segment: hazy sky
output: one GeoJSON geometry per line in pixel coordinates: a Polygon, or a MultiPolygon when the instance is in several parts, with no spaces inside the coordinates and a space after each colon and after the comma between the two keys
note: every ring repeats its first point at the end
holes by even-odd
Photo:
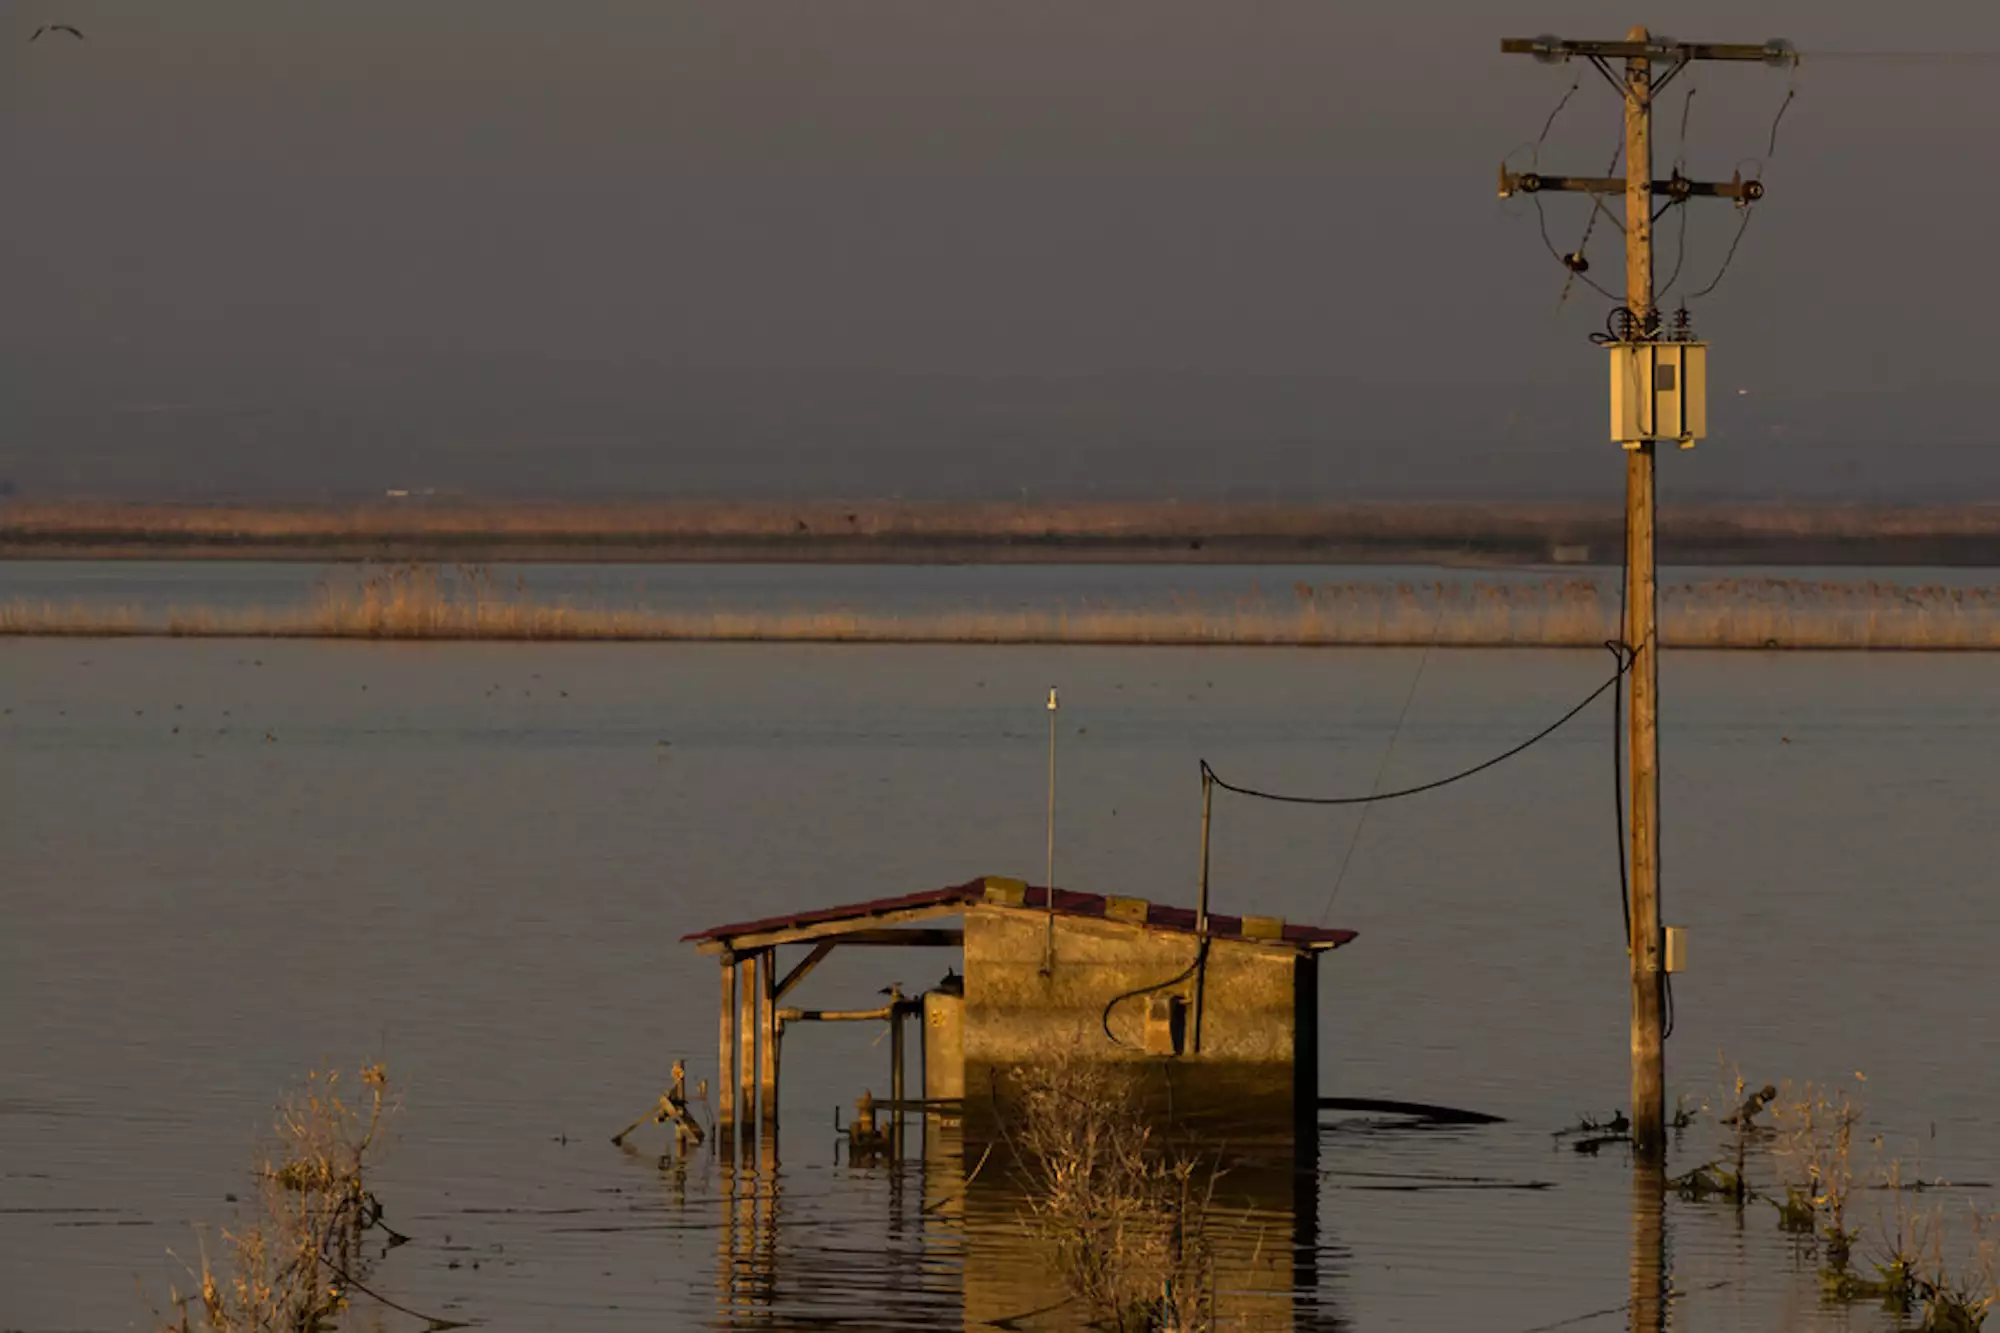
{"type": "MultiPolygon", "coordinates": [[[[1584,82],[1543,149],[1545,169],[1601,174],[1617,137],[1617,101],[1589,70],[1499,55],[1501,35],[1617,36],[1638,19],[1690,40],[1790,38],[1809,55],[1796,77],[1758,65],[1696,67],[1665,98],[1657,126],[1662,171],[1678,151],[1682,92],[1691,86],[1689,170],[1712,178],[1764,153],[1772,117],[1795,82],[1762,206],[1724,283],[1695,310],[1714,347],[1713,440],[1666,465],[1665,495],[2000,499],[1993,254],[1997,59],[2000,4],[1685,0],[1658,9],[1506,0],[627,0],[256,0],[39,3],[8,5],[0,32],[0,158],[6,168],[0,471],[21,493],[334,495],[413,485],[502,494],[971,494],[1375,497],[1611,494],[1622,472],[1606,433],[1604,354],[1587,343],[1609,303],[1580,286],[1566,303],[1528,201],[1496,202],[1493,178],[1580,73],[1584,82]],[[1820,57],[1828,52],[1975,52],[1958,60],[1820,57]],[[75,22],[89,40],[25,39],[46,21],[75,22]]],[[[1726,202],[1692,208],[1683,291],[1712,279],[1738,219],[1726,202]]],[[[1549,199],[1557,245],[1575,245],[1588,204],[1549,199]]],[[[1592,275],[1621,286],[1616,232],[1598,227],[1592,275]]],[[[1662,273],[1677,255],[1672,219],[1662,222],[1662,273]]]]}

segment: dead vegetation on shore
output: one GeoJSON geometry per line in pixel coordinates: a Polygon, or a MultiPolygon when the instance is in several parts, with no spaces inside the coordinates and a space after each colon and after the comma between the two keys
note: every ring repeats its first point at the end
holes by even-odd
{"type": "MultiPolygon", "coordinates": [[[[1019,610],[970,610],[915,614],[826,608],[734,611],[608,610],[537,601],[526,589],[501,587],[483,567],[403,564],[366,569],[352,582],[328,586],[312,604],[282,611],[185,608],[149,614],[137,608],[0,604],[0,636],[159,636],[440,640],[1050,644],[1105,645],[1596,647],[1618,634],[1617,592],[1587,579],[1555,579],[1471,585],[1441,582],[1298,584],[1288,594],[1226,600],[1183,598],[1164,606],[1079,605],[1019,610]]],[[[1672,647],[1713,649],[2000,650],[2000,588],[1776,579],[1713,579],[1661,586],[1663,639],[1672,647]]]]}

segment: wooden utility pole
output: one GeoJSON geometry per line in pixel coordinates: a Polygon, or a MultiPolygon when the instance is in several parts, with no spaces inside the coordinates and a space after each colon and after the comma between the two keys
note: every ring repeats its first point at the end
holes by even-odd
{"type": "MultiPolygon", "coordinates": [[[[1627,451],[1625,639],[1635,652],[1629,692],[1630,782],[1630,847],[1631,1111],[1633,1141],[1642,1151],[1655,1150],[1664,1142],[1664,976],[1659,967],[1661,924],[1658,878],[1658,671],[1655,554],[1655,441],[1648,439],[1627,451]]],[[[1658,326],[1654,310],[1651,119],[1653,94],[1651,58],[1628,57],[1625,68],[1625,182],[1626,304],[1640,332],[1658,326]]],[[[1650,37],[1645,27],[1634,27],[1627,40],[1646,43],[1650,37]]]]}
{"type": "MultiPolygon", "coordinates": [[[[1782,40],[1758,45],[1692,44],[1656,39],[1641,25],[1620,41],[1570,41],[1551,37],[1503,40],[1501,50],[1553,64],[1584,58],[1617,90],[1623,104],[1625,175],[1621,178],[1568,177],[1502,170],[1500,196],[1555,190],[1588,193],[1599,210],[1607,197],[1622,194],[1627,288],[1613,345],[1615,378],[1621,365],[1645,369],[1630,390],[1621,428],[1620,389],[1614,388],[1614,436],[1626,449],[1625,641],[1633,653],[1629,715],[1629,934],[1632,1139],[1641,1158],[1655,1158],[1665,1149],[1663,1028],[1665,981],[1659,877],[1658,664],[1656,549],[1656,441],[1666,437],[1687,447],[1705,430],[1705,355],[1696,358],[1684,319],[1677,331],[1664,331],[1655,306],[1653,260],[1654,198],[1666,198],[1660,213],[1696,198],[1728,198],[1743,208],[1764,197],[1762,182],[1737,178],[1725,183],[1696,183],[1676,171],[1665,181],[1652,177],[1651,115],[1655,96],[1693,60],[1759,61],[1779,67],[1796,63],[1796,52],[1782,40]],[[1622,77],[1612,69],[1611,61],[1623,61],[1622,77]]],[[[1579,275],[1588,265],[1582,254],[1570,254],[1563,262],[1579,275]]]]}

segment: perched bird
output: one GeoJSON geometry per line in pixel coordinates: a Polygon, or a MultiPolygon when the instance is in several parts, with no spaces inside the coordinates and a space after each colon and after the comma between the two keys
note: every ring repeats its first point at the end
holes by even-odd
{"type": "Polygon", "coordinates": [[[1751,1094],[1738,1109],[1722,1119],[1721,1123],[1732,1125],[1751,1125],[1758,1114],[1777,1098],[1778,1091],[1774,1085],[1766,1084],[1763,1088],[1751,1094]]]}
{"type": "Polygon", "coordinates": [[[33,42],[39,40],[44,34],[55,33],[64,33],[77,40],[84,40],[84,34],[75,27],[67,24],[48,24],[38,27],[29,40],[33,42]]]}

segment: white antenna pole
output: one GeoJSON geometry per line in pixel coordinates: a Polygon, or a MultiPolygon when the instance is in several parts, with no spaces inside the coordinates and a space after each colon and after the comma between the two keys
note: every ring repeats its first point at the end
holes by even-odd
{"type": "Polygon", "coordinates": [[[1055,915],[1055,880],[1054,871],[1055,849],[1057,727],[1059,704],[1057,689],[1051,685],[1046,706],[1049,716],[1049,757],[1046,894],[1047,928],[1043,974],[1048,976],[1053,966],[1055,915]]]}

